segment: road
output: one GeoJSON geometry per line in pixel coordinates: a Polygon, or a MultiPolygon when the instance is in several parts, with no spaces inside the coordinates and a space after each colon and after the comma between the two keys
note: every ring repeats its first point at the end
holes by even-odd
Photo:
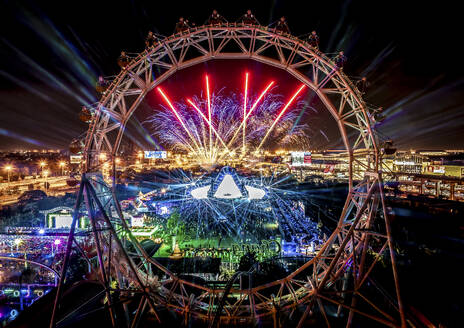
{"type": "Polygon", "coordinates": [[[0,183],[0,194],[2,194],[0,197],[0,206],[11,205],[17,202],[19,197],[26,191],[29,190],[29,185],[33,185],[33,190],[42,190],[46,192],[48,196],[56,196],[75,190],[74,188],[70,188],[67,184],[66,181],[68,177],[66,176],[59,176],[55,177],[32,179],[24,180],[12,182],[8,184],[8,182],[0,183]],[[14,188],[19,190],[13,194],[9,195],[7,191],[14,188]],[[45,182],[48,182],[50,185],[48,190],[45,190],[45,182]]]}

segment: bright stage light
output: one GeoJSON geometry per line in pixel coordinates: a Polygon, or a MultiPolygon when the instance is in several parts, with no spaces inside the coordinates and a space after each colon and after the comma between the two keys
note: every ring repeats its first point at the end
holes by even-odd
{"type": "Polygon", "coordinates": [[[262,199],[265,195],[265,191],[259,188],[256,188],[248,185],[244,187],[247,189],[248,193],[248,199],[252,200],[255,199],[262,199]]]}
{"type": "Polygon", "coordinates": [[[237,176],[234,170],[228,167],[225,167],[214,181],[207,185],[190,190],[191,196],[196,199],[206,199],[210,198],[227,199],[237,199],[258,200],[263,198],[266,194],[266,193],[263,189],[244,184],[241,178],[237,176]]]}
{"type": "Polygon", "coordinates": [[[191,190],[191,192],[190,192],[193,198],[198,199],[207,199],[208,197],[208,193],[211,187],[210,185],[206,185],[208,186],[201,187],[191,190]]]}
{"type": "Polygon", "coordinates": [[[226,174],[217,189],[214,195],[214,197],[219,198],[230,199],[239,198],[243,197],[243,196],[233,178],[230,174],[226,174]]]}
{"type": "Polygon", "coordinates": [[[60,245],[61,244],[61,240],[59,239],[55,239],[54,242],[55,245],[60,245]]]}
{"type": "Polygon", "coordinates": [[[166,206],[162,206],[160,209],[160,213],[161,215],[165,215],[168,214],[168,208],[166,206]]]}

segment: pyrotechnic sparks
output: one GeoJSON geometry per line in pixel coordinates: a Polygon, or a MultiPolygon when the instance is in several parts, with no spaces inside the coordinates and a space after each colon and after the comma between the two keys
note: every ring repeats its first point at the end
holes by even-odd
{"type": "Polygon", "coordinates": [[[274,81],[269,82],[264,90],[258,96],[251,93],[249,89],[249,74],[245,73],[244,95],[232,93],[226,95],[223,90],[216,93],[212,91],[209,76],[205,76],[206,99],[198,97],[186,98],[186,101],[173,103],[165,91],[158,87],[157,90],[164,101],[163,109],[158,111],[148,119],[147,123],[152,126],[153,135],[165,146],[174,150],[186,152],[196,157],[198,163],[206,163],[210,164],[224,162],[236,158],[238,154],[245,156],[255,153],[264,146],[270,146],[278,144],[282,146],[307,147],[310,143],[305,131],[306,125],[299,125],[293,130],[294,122],[300,109],[305,105],[304,101],[296,101],[297,97],[301,95],[305,86],[301,85],[298,89],[286,103],[282,101],[283,97],[269,92],[274,85],[274,81]],[[236,138],[242,131],[242,141],[236,138]],[[253,104],[248,110],[247,103],[253,104]]]}

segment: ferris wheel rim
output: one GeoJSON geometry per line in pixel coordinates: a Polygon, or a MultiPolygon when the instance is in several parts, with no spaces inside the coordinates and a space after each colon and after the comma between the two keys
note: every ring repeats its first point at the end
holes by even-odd
{"type": "MultiPolygon", "coordinates": [[[[350,80],[324,55],[307,45],[304,41],[260,28],[234,25],[235,26],[203,26],[183,34],[171,36],[156,46],[140,54],[124,69],[117,76],[100,102],[88,132],[85,145],[86,171],[90,168],[91,156],[100,152],[108,122],[99,130],[97,126],[101,117],[110,117],[119,119],[119,130],[115,148],[112,149],[113,159],[118,150],[124,132],[125,126],[145,96],[158,85],[181,70],[210,60],[223,59],[250,59],[280,68],[298,79],[317,94],[336,121],[338,127],[350,161],[350,181],[349,186],[351,191],[353,175],[351,169],[352,157],[354,152],[348,139],[344,117],[348,116],[337,109],[328,97],[324,89],[315,84],[290,65],[259,54],[244,52],[240,54],[209,52],[194,60],[173,64],[170,69],[148,85],[140,78],[140,74],[146,72],[141,70],[142,62],[153,63],[158,51],[165,50],[166,54],[175,62],[173,58],[174,54],[171,45],[180,44],[193,38],[197,34],[204,34],[205,41],[210,39],[213,32],[222,32],[232,40],[235,40],[236,36],[231,36],[230,31],[250,31],[249,37],[256,39],[258,32],[265,34],[276,42],[284,41],[297,44],[295,53],[302,49],[312,56],[312,60],[316,60],[318,65],[322,63],[322,69],[326,74],[335,73],[328,79],[339,78],[334,83],[337,89],[353,102],[357,107],[352,109],[361,127],[360,135],[367,136],[367,152],[372,152],[377,160],[378,150],[374,133],[370,125],[367,109],[362,98],[356,91],[350,80]],[[122,115],[111,111],[117,106],[111,103],[116,97],[125,97],[124,92],[128,92],[132,84],[140,85],[140,91],[132,91],[134,96],[138,94],[137,105],[133,108],[128,110],[122,115]]],[[[284,279],[292,279],[298,271],[306,268],[315,263],[322,254],[321,250],[315,257],[284,278],[246,290],[239,290],[245,293],[258,291],[267,286],[277,286],[284,279]]],[[[176,275],[166,270],[172,279],[205,291],[216,292],[206,287],[181,279],[176,275]]],[[[372,167],[375,172],[378,168],[373,163],[372,167]]],[[[335,230],[329,238],[334,238],[335,230]]],[[[328,247],[326,242],[322,248],[328,247]]]]}

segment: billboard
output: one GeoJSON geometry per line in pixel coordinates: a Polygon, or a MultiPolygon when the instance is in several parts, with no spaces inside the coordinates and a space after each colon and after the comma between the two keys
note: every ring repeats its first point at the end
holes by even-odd
{"type": "Polygon", "coordinates": [[[445,167],[443,166],[428,166],[427,171],[427,173],[436,174],[445,174],[445,167]]]}
{"type": "Polygon", "coordinates": [[[303,166],[310,165],[312,161],[312,156],[311,152],[292,152],[291,155],[292,162],[292,166],[303,166]]]}
{"type": "Polygon", "coordinates": [[[144,151],[144,158],[149,159],[166,159],[167,157],[167,152],[165,151],[144,151]]]}

